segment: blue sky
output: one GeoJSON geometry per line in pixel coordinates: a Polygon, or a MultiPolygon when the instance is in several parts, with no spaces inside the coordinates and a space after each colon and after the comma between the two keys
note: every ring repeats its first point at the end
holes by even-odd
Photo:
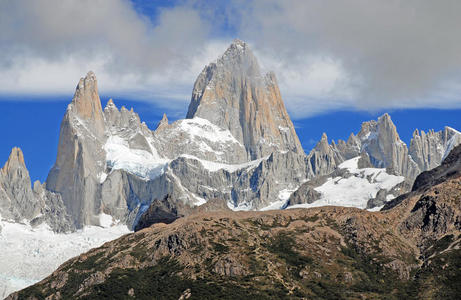
{"type": "Polygon", "coordinates": [[[433,1],[356,1],[352,3],[333,1],[256,0],[244,1],[203,1],[199,0],[161,1],[122,0],[104,1],[19,1],[5,0],[0,3],[0,108],[0,164],[6,160],[12,146],[21,146],[32,178],[44,180],[55,159],[60,122],[79,78],[89,70],[96,71],[103,105],[112,96],[117,105],[132,106],[152,129],[165,111],[172,121],[185,116],[194,80],[205,65],[218,57],[234,38],[241,38],[249,43],[264,70],[272,70],[276,73],[284,100],[305,150],[311,149],[324,131],[330,139],[347,138],[350,133],[359,131],[361,122],[373,119],[385,112],[390,113],[403,140],[408,143],[414,128],[441,130],[445,124],[460,130],[461,94],[461,41],[452,37],[461,25],[458,15],[461,5],[460,1],[445,1],[441,4],[433,1]]]}

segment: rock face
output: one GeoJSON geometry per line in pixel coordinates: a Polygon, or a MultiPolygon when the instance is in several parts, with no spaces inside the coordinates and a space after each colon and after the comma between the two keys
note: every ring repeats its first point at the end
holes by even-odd
{"type": "Polygon", "coordinates": [[[145,228],[157,223],[163,223],[167,224],[171,223],[180,217],[182,217],[182,215],[178,213],[176,201],[167,195],[164,199],[160,200],[154,200],[150,205],[148,209],[141,217],[135,226],[135,231],[145,228]]]}
{"type": "Polygon", "coordinates": [[[409,153],[410,155],[417,164],[420,170],[429,170],[439,166],[441,161],[446,157],[454,147],[461,143],[461,134],[457,131],[449,127],[445,127],[443,131],[435,132],[432,130],[426,133],[422,131],[415,130],[410,144],[409,153]]]}
{"type": "Polygon", "coordinates": [[[275,150],[282,151],[292,151],[299,154],[304,153],[291,121],[286,111],[274,74],[270,73],[263,75],[255,57],[247,44],[239,40],[235,40],[222,56],[217,61],[206,66],[195,82],[191,101],[186,118],[201,117],[222,128],[228,129],[237,140],[244,145],[247,152],[247,160],[257,159],[268,155],[275,150]]]}
{"type": "Polygon", "coordinates": [[[100,206],[100,197],[98,193],[99,180],[97,176],[105,170],[105,155],[103,147],[106,138],[104,118],[98,93],[96,76],[90,71],[85,78],[80,79],[73,99],[68,108],[61,124],[57,160],[47,178],[47,189],[60,194],[67,209],[75,221],[75,225],[80,228],[85,224],[97,224],[97,216],[100,206]]]}
{"type": "Polygon", "coordinates": [[[20,148],[13,148],[7,161],[0,171],[0,214],[2,219],[18,222],[30,222],[31,225],[38,225],[44,222],[54,230],[58,232],[65,232],[73,230],[72,221],[70,217],[67,213],[60,196],[44,189],[40,182],[36,181],[32,190],[30,176],[25,164],[23,153],[20,148]]]}
{"type": "Polygon", "coordinates": [[[443,161],[441,165],[431,170],[421,173],[416,179],[413,186],[412,191],[420,190],[436,185],[449,179],[450,178],[461,177],[461,144],[455,147],[443,161]]]}
{"type": "Polygon", "coordinates": [[[365,155],[363,163],[369,167],[382,168],[387,168],[390,173],[404,176],[410,187],[417,175],[423,171],[431,169],[439,165],[449,152],[457,145],[461,143],[461,133],[451,128],[447,127],[442,131],[437,132],[431,131],[427,134],[421,131],[416,130],[411,141],[409,150],[405,143],[401,140],[397,132],[396,128],[388,114],[384,114],[375,121],[374,120],[363,123],[361,129],[357,135],[351,134],[347,142],[342,140],[329,144],[325,133],[317,145],[308,155],[312,165],[323,172],[315,172],[315,174],[325,175],[331,173],[338,165],[344,161],[361,155],[365,155]]]}
{"type": "Polygon", "coordinates": [[[416,164],[409,158],[407,145],[401,141],[397,132],[396,128],[388,114],[384,114],[383,116],[379,117],[377,122],[372,121],[362,124],[362,129],[357,135],[361,143],[361,151],[365,151],[368,155],[372,164],[377,167],[384,167],[390,169],[396,174],[405,176],[407,178],[415,178],[419,172],[416,164]]]}
{"type": "Polygon", "coordinates": [[[326,182],[321,178],[337,178],[338,183],[342,178],[346,181],[351,174],[338,171],[340,164],[350,159],[360,157],[358,164],[358,169],[373,168],[386,168],[385,173],[404,177],[406,181],[369,195],[369,201],[366,208],[370,209],[384,205],[391,199],[404,193],[410,191],[416,176],[422,172],[440,165],[442,161],[455,146],[461,143],[461,133],[446,126],[444,130],[438,132],[430,131],[427,135],[422,131],[415,131],[408,150],[406,143],[401,141],[394,124],[387,113],[375,120],[362,123],[361,129],[356,136],[352,133],[347,141],[339,140],[336,144],[333,140],[330,144],[325,133],[319,142],[307,156],[307,161],[312,172],[307,181],[292,196],[289,204],[310,204],[319,197],[313,197],[312,189],[316,189],[326,182]]]}
{"type": "Polygon", "coordinates": [[[0,171],[0,194],[1,214],[3,218],[10,218],[16,221],[22,221],[24,218],[30,220],[33,216],[37,215],[40,209],[38,201],[34,195],[31,187],[31,183],[28,171],[25,165],[23,154],[20,148],[12,148],[12,150],[8,160],[0,171]]]}
{"type": "MultiPolygon", "coordinates": [[[[344,207],[329,207],[263,212],[209,212],[179,219],[169,225],[157,224],[132,234],[127,235],[73,259],[60,266],[52,275],[35,285],[11,295],[6,299],[49,298],[110,298],[121,295],[155,295],[160,298],[175,299],[187,295],[198,299],[209,297],[228,298],[287,299],[310,298],[393,299],[457,299],[459,295],[459,264],[461,236],[460,169],[457,165],[457,176],[403,196],[401,201],[389,210],[376,212],[344,207]]],[[[456,161],[461,161],[458,150],[456,161]]]]}

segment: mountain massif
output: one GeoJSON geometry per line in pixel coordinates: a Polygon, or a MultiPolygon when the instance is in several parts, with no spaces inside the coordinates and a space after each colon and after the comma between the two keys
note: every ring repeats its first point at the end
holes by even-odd
{"type": "Polygon", "coordinates": [[[20,149],[14,149],[0,176],[0,205],[2,217],[15,220],[25,219],[35,223],[47,222],[57,232],[68,231],[88,225],[99,225],[101,214],[107,214],[133,228],[150,205],[158,206],[165,198],[169,198],[168,213],[178,216],[187,215],[211,199],[221,199],[208,204],[208,210],[225,205],[234,210],[253,210],[309,204],[328,196],[320,190],[331,179],[353,177],[366,179],[373,192],[357,207],[366,208],[380,207],[388,200],[408,191],[417,175],[438,165],[451,149],[461,142],[461,133],[447,127],[441,132],[426,132],[416,130],[409,148],[401,140],[389,115],[385,114],[376,121],[365,122],[357,135],[351,134],[347,141],[329,142],[325,134],[309,154],[305,155],[283,102],[274,73],[262,74],[256,58],[246,43],[236,39],[217,61],[206,66],[196,80],[186,118],[170,124],[165,114],[155,130],[150,130],[134,111],[116,107],[111,99],[103,109],[99,96],[96,75],[91,72],[79,81],[73,98],[67,109],[61,124],[57,159],[44,184],[35,183],[33,190],[20,149]],[[358,169],[375,168],[371,177],[342,168],[341,164],[360,157],[358,169]],[[402,176],[404,180],[393,180],[394,186],[376,185],[380,173],[392,176],[402,176]]]}
{"type": "Polygon", "coordinates": [[[50,276],[37,284],[12,295],[7,299],[99,299],[103,298],[120,299],[322,299],[456,299],[460,296],[461,256],[461,146],[457,146],[445,159],[441,166],[418,176],[411,192],[391,201],[381,212],[371,212],[355,208],[339,207],[326,207],[263,212],[206,212],[179,219],[168,225],[159,223],[105,244],[65,263],[50,276]]]}
{"type": "Polygon", "coordinates": [[[347,141],[329,142],[326,134],[306,156],[283,103],[275,75],[271,72],[263,74],[253,53],[247,44],[236,39],[220,58],[206,66],[196,80],[186,118],[170,123],[165,114],[155,130],[151,130],[132,109],[118,108],[111,98],[103,109],[99,96],[96,76],[92,71],[79,81],[73,98],[62,120],[56,161],[44,184],[36,183],[32,191],[22,155],[15,148],[0,177],[0,212],[4,218],[48,223],[55,231],[64,232],[82,228],[87,225],[100,225],[102,215],[109,215],[133,229],[146,211],[154,212],[149,206],[159,207],[166,198],[169,204],[161,210],[176,217],[188,215],[207,202],[207,211],[226,206],[233,210],[281,209],[291,205],[309,205],[316,203],[342,205],[328,200],[328,187],[331,181],[342,184],[352,179],[367,186],[367,195],[349,205],[377,210],[388,201],[409,190],[418,173],[439,165],[453,147],[461,142],[461,133],[448,127],[439,132],[426,132],[416,130],[409,148],[401,140],[389,115],[385,114],[376,121],[365,122],[357,134],[351,134],[347,141]]]}

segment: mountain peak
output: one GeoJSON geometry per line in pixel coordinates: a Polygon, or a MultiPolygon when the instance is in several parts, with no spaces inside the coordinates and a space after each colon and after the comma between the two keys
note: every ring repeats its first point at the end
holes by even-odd
{"type": "Polygon", "coordinates": [[[168,126],[169,122],[169,121],[166,114],[164,113],[162,118],[160,122],[158,124],[156,128],[156,130],[160,129],[160,130],[167,126],[168,126]]]}
{"type": "Polygon", "coordinates": [[[235,39],[234,39],[231,45],[239,46],[240,47],[244,47],[248,45],[243,41],[237,38],[235,39]]]}
{"type": "Polygon", "coordinates": [[[246,52],[250,53],[252,56],[252,53],[248,45],[248,44],[243,41],[238,39],[234,39],[234,40],[230,45],[225,52],[223,56],[226,56],[230,54],[231,53],[237,53],[242,54],[246,52]]]}
{"type": "Polygon", "coordinates": [[[107,103],[105,107],[105,111],[107,109],[112,109],[110,110],[114,109],[118,110],[112,98],[110,98],[107,103]]]}
{"type": "Polygon", "coordinates": [[[378,123],[379,121],[383,121],[387,122],[391,121],[391,118],[389,114],[387,113],[385,113],[378,118],[378,123]]]}
{"type": "Polygon", "coordinates": [[[326,133],[324,131],[321,138],[321,140],[329,141],[328,140],[328,138],[326,133]]]}
{"type": "Polygon", "coordinates": [[[230,45],[221,57],[219,57],[216,63],[211,63],[207,68],[216,68],[217,73],[230,73],[237,77],[244,77],[261,78],[260,69],[258,62],[255,56],[250,48],[248,44],[240,40],[236,39],[230,45]]]}
{"type": "Polygon", "coordinates": [[[75,112],[77,116],[85,120],[94,120],[95,123],[103,123],[103,117],[101,103],[98,92],[97,81],[95,74],[91,71],[89,71],[86,76],[81,78],[78,84],[72,101],[69,106],[70,110],[75,112]]]}
{"type": "Polygon", "coordinates": [[[11,151],[8,159],[2,169],[2,170],[5,174],[13,168],[17,168],[19,166],[26,167],[22,150],[18,147],[13,147],[11,151]]]}
{"type": "Polygon", "coordinates": [[[274,73],[269,73],[264,77],[259,67],[257,60],[246,43],[240,40],[235,40],[217,61],[206,66],[195,82],[191,100],[186,118],[201,117],[224,129],[228,129],[237,140],[245,146],[250,159],[256,159],[267,155],[276,150],[282,151],[287,150],[299,153],[304,153],[291,121],[284,105],[274,73]]]}

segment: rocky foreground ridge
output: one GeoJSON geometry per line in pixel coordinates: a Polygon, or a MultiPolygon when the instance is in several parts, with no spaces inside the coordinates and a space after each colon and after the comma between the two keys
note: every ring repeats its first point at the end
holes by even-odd
{"type": "Polygon", "coordinates": [[[157,220],[167,215],[172,219],[191,214],[207,202],[206,210],[219,209],[226,206],[233,210],[281,209],[291,205],[306,205],[327,198],[326,187],[332,180],[338,183],[342,179],[362,179],[371,187],[366,196],[357,207],[375,209],[410,189],[414,180],[419,173],[439,165],[453,147],[461,142],[461,133],[448,127],[439,132],[426,132],[416,130],[409,147],[401,140],[389,115],[385,114],[376,121],[364,122],[358,134],[351,134],[347,141],[329,142],[326,133],[314,148],[306,156],[285,108],[274,73],[263,74],[248,44],[236,39],[220,58],[206,66],[196,80],[186,118],[171,123],[165,114],[154,131],[150,129],[132,109],[120,108],[110,99],[103,108],[98,91],[98,83],[94,73],[90,72],[78,82],[74,96],[66,111],[61,124],[57,159],[44,184],[38,183],[32,191],[24,162],[14,167],[15,171],[2,171],[0,178],[0,214],[7,219],[31,221],[39,217],[56,231],[69,231],[89,225],[101,225],[101,216],[108,215],[134,229],[141,219],[157,220]],[[393,186],[380,186],[380,180],[387,175],[401,177],[393,186]],[[341,166],[352,159],[359,159],[358,171],[342,170],[341,166]],[[151,215],[160,210],[160,216],[151,215]],[[168,197],[168,206],[163,202],[168,197]]]}
{"type": "Polygon", "coordinates": [[[307,299],[456,299],[460,294],[461,258],[461,146],[457,146],[439,168],[419,176],[416,182],[425,182],[410,193],[395,200],[389,209],[378,212],[342,207],[328,207],[262,212],[206,212],[179,219],[169,225],[157,224],[103,245],[65,263],[50,276],[39,283],[12,295],[7,299],[98,299],[102,298],[121,299],[137,298],[142,299],[236,299],[307,299]]]}

